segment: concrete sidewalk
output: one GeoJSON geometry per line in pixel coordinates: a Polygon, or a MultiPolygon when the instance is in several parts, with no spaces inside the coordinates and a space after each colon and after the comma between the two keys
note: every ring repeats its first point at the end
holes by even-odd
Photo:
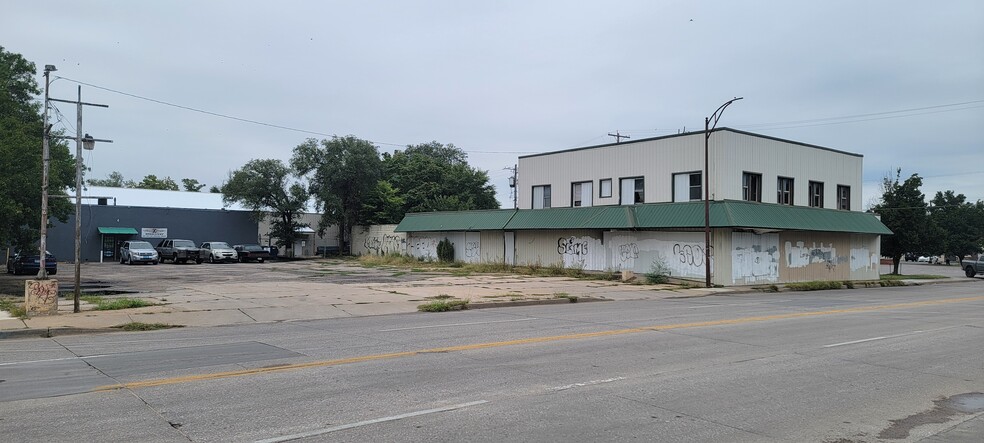
{"type": "MultiPolygon", "coordinates": [[[[20,320],[0,310],[0,338],[27,337],[86,332],[119,331],[113,328],[132,322],[157,323],[194,327],[337,318],[416,312],[419,305],[447,296],[468,301],[471,308],[553,303],[569,303],[571,298],[608,301],[643,300],[759,292],[749,287],[715,288],[686,288],[670,285],[646,285],[608,281],[506,274],[480,274],[465,276],[421,272],[411,275],[402,270],[365,268],[348,263],[286,262],[262,267],[232,265],[196,266],[122,267],[111,264],[85,264],[83,284],[108,293],[124,292],[104,298],[124,297],[144,299],[155,306],[122,310],[96,311],[92,305],[82,302],[82,312],[73,314],[71,294],[59,300],[59,314],[20,320]]],[[[906,284],[924,284],[959,280],[909,280],[906,284]]]]}

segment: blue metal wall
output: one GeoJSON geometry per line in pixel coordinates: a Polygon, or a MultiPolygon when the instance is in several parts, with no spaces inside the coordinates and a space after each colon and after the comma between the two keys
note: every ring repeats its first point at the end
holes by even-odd
{"type": "MultiPolygon", "coordinates": [[[[225,241],[231,245],[243,243],[258,243],[258,223],[251,218],[251,213],[247,211],[116,206],[83,205],[81,212],[81,258],[83,262],[100,260],[103,239],[112,238],[114,242],[114,254],[118,253],[118,243],[127,240],[145,240],[156,246],[162,239],[156,238],[140,239],[141,228],[168,228],[167,237],[192,240],[197,245],[207,241],[225,241]],[[132,228],[137,231],[137,235],[102,236],[98,231],[98,227],[117,227],[132,228]]],[[[74,260],[74,232],[75,222],[73,213],[64,225],[56,220],[48,232],[47,248],[60,261],[65,262],[74,260]]],[[[115,256],[103,258],[107,261],[118,260],[115,256]]]]}

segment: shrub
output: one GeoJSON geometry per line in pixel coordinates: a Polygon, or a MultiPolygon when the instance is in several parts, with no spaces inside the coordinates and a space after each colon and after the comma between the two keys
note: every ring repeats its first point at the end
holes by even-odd
{"type": "Polygon", "coordinates": [[[841,289],[844,283],[840,281],[808,281],[810,282],[793,283],[789,283],[785,285],[788,289],[796,291],[811,291],[818,290],[841,289]]]}
{"type": "Polygon", "coordinates": [[[658,255],[651,263],[650,271],[645,274],[647,283],[652,284],[665,284],[669,282],[669,277],[672,273],[666,264],[665,259],[660,255],[658,255]]]}
{"type": "Polygon", "coordinates": [[[424,304],[418,306],[418,310],[424,312],[441,312],[467,309],[468,300],[442,300],[424,304]]]}
{"type": "Polygon", "coordinates": [[[454,245],[448,238],[444,238],[446,239],[440,241],[437,246],[437,253],[439,261],[444,262],[454,262],[454,245]]]}

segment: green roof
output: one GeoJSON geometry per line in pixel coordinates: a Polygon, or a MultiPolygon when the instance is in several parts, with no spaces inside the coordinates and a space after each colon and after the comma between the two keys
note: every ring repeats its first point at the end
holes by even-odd
{"type": "Polygon", "coordinates": [[[98,232],[101,234],[124,235],[136,235],[137,231],[133,228],[123,227],[98,227],[98,232]]]}
{"type": "Polygon", "coordinates": [[[464,211],[412,213],[406,215],[396,229],[397,232],[453,231],[469,231],[502,230],[511,217],[516,213],[515,209],[500,210],[464,211]]]}
{"type": "MultiPolygon", "coordinates": [[[[399,232],[511,230],[612,229],[692,229],[704,227],[704,203],[697,202],[644,204],[629,206],[601,206],[581,208],[556,208],[529,210],[501,210],[421,213],[408,214],[395,230],[399,232]]],[[[710,204],[710,226],[718,228],[735,228],[858,233],[889,235],[891,231],[872,214],[868,213],[740,201],[715,201],[710,204]]]]}

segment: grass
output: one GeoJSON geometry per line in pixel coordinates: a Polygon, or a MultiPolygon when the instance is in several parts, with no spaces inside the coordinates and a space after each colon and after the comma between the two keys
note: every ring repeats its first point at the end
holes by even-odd
{"type": "Polygon", "coordinates": [[[152,323],[132,322],[112,327],[127,331],[145,331],[165,329],[185,327],[182,325],[176,325],[161,323],[152,323]]]}
{"type": "Polygon", "coordinates": [[[887,281],[907,279],[946,279],[950,277],[940,275],[924,274],[905,275],[899,274],[882,274],[879,278],[883,281],[887,281]]]}
{"type": "Polygon", "coordinates": [[[153,306],[154,304],[141,299],[124,298],[106,299],[100,296],[92,295],[81,296],[81,299],[91,304],[95,305],[95,310],[115,310],[153,306]]]}
{"type": "Polygon", "coordinates": [[[564,298],[568,299],[570,303],[577,303],[579,299],[578,296],[573,296],[566,293],[556,293],[555,295],[554,293],[554,298],[561,299],[559,298],[564,298]]]}
{"type": "Polygon", "coordinates": [[[441,300],[419,305],[417,310],[424,312],[442,312],[467,309],[468,300],[460,300],[456,299],[454,300],[441,300]]]}
{"type": "Polygon", "coordinates": [[[790,283],[785,285],[786,288],[794,291],[813,291],[818,290],[841,289],[843,286],[843,282],[839,281],[808,281],[810,282],[790,283]]]}
{"type": "Polygon", "coordinates": [[[27,315],[26,310],[20,305],[4,297],[0,297],[0,310],[6,311],[12,316],[21,319],[26,319],[27,315]]]}

